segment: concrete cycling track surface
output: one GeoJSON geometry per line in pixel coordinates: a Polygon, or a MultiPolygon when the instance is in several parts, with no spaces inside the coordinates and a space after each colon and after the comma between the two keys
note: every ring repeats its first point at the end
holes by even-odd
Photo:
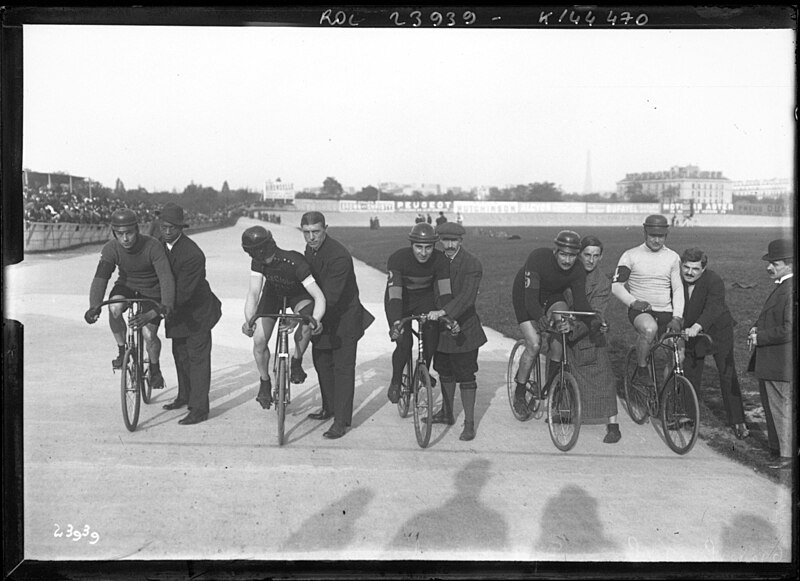
{"type": "MultiPolygon", "coordinates": [[[[671,453],[651,424],[635,425],[620,404],[621,442],[603,445],[604,425],[584,425],[576,448],[565,454],[554,448],[542,419],[519,423],[510,412],[505,382],[507,359],[513,341],[487,328],[489,343],[480,350],[476,414],[477,436],[471,443],[458,440],[464,416],[456,396],[457,424],[449,429],[435,426],[431,444],[424,450],[417,446],[411,417],[402,420],[385,394],[391,372],[391,349],[382,303],[385,274],[357,262],[356,270],[363,301],[377,319],[359,345],[353,427],[343,439],[330,441],[321,436],[330,424],[306,419],[321,404],[309,351],[304,362],[309,379],[292,387],[293,398],[287,413],[288,444],[277,446],[275,410],[264,411],[254,400],[259,382],[249,339],[240,332],[250,262],[239,246],[240,232],[256,221],[242,220],[235,227],[193,235],[206,254],[208,279],[223,305],[223,317],[213,332],[211,414],[208,421],[189,427],[176,423],[186,410],[164,411],[161,406],[175,397],[177,388],[169,340],[163,339],[161,363],[167,384],[142,411],[138,430],[126,431],[120,413],[119,378],[109,365],[116,352],[105,315],[92,327],[82,320],[99,250],[33,256],[6,270],[5,317],[24,324],[23,472],[24,476],[24,555],[26,560],[340,560],[593,561],[790,562],[794,512],[791,490],[715,453],[700,440],[687,457],[671,453]],[[66,537],[69,527],[100,536],[66,537]]],[[[268,224],[282,248],[302,250],[304,241],[297,227],[268,224]]]]}

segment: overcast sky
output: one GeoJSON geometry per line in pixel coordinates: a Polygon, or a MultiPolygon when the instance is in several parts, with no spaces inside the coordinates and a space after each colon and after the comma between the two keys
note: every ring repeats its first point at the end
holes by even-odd
{"type": "Polygon", "coordinates": [[[38,172],[61,171],[92,178],[111,188],[119,177],[127,188],[180,191],[191,182],[219,189],[226,179],[231,188],[247,187],[261,191],[265,180],[278,178],[301,187],[319,187],[327,176],[356,189],[381,182],[428,183],[463,187],[554,182],[568,192],[584,192],[589,156],[593,191],[609,191],[629,172],[656,171],[692,164],[735,180],[794,177],[795,35],[793,30],[591,30],[379,29],[158,27],[24,25],[24,167],[38,172]]]}

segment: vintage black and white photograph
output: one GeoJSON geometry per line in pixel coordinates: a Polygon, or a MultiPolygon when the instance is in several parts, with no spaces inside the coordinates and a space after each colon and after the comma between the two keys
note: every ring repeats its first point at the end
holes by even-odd
{"type": "Polygon", "coordinates": [[[41,561],[70,579],[69,563],[171,563],[190,578],[215,578],[214,563],[260,563],[273,574],[328,563],[318,574],[438,575],[522,571],[684,564],[686,575],[786,571],[796,557],[796,291],[794,279],[796,175],[796,8],[624,7],[307,7],[289,9],[9,10],[4,14],[4,76],[4,127],[3,211],[20,209],[4,226],[4,465],[14,467],[17,499],[3,535],[18,551],[7,577],[41,561]]]}

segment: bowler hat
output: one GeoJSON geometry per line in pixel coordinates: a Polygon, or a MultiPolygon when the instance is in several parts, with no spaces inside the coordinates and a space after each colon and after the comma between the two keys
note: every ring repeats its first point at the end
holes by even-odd
{"type": "Polygon", "coordinates": [[[769,261],[783,260],[784,259],[793,257],[794,252],[792,239],[779,239],[771,241],[768,245],[768,253],[762,256],[762,260],[769,261]]]}
{"type": "Polygon", "coordinates": [[[160,219],[164,222],[167,222],[176,226],[184,227],[188,225],[184,221],[184,212],[182,208],[176,204],[170,202],[164,205],[161,211],[160,219]]]}
{"type": "Polygon", "coordinates": [[[467,231],[459,224],[454,222],[444,222],[437,226],[436,229],[440,239],[451,239],[463,237],[467,231]]]}

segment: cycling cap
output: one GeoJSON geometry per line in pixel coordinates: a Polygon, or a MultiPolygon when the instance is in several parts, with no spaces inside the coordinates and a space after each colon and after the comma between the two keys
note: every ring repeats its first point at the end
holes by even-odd
{"type": "Polygon", "coordinates": [[[277,247],[271,232],[260,226],[252,226],[244,231],[242,235],[242,248],[248,252],[254,250],[262,250],[267,254],[271,254],[277,247]]]}
{"type": "Polygon", "coordinates": [[[436,231],[441,239],[457,239],[463,237],[466,232],[462,226],[454,222],[444,222],[436,227],[436,231]]]}
{"type": "Polygon", "coordinates": [[[669,226],[668,220],[662,215],[655,214],[657,215],[651,215],[647,217],[643,224],[645,231],[651,234],[667,234],[669,226]]]}
{"type": "Polygon", "coordinates": [[[567,230],[561,230],[554,240],[555,244],[560,247],[568,248],[580,251],[581,247],[581,238],[576,232],[567,230]]]}
{"type": "Polygon", "coordinates": [[[434,243],[440,239],[432,225],[425,223],[419,223],[414,226],[409,234],[408,239],[414,243],[434,243]]]}
{"type": "Polygon", "coordinates": [[[114,211],[111,217],[111,226],[114,227],[133,226],[138,224],[137,216],[131,209],[120,209],[115,211],[114,211]]]}

